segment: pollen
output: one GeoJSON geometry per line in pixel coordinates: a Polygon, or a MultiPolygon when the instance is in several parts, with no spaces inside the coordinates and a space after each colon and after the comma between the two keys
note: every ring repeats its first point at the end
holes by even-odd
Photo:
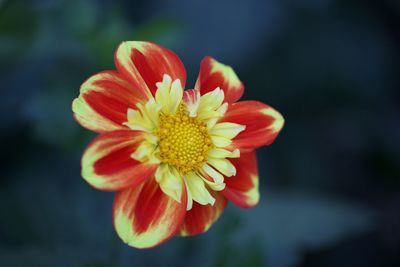
{"type": "Polygon", "coordinates": [[[206,124],[198,119],[189,116],[185,105],[181,104],[175,115],[166,115],[160,114],[160,121],[159,126],[155,131],[155,133],[159,139],[159,146],[160,150],[159,157],[162,162],[170,164],[176,167],[182,174],[199,169],[207,160],[207,156],[212,144],[211,139],[206,124]]]}

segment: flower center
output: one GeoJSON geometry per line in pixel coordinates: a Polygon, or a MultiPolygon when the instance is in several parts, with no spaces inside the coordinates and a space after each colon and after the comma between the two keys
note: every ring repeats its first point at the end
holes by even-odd
{"type": "Polygon", "coordinates": [[[161,161],[175,166],[183,175],[190,171],[194,171],[201,167],[206,162],[208,152],[211,147],[211,141],[206,124],[196,118],[189,117],[185,105],[181,104],[175,115],[166,115],[160,114],[159,128],[156,129],[155,134],[159,137],[160,154],[159,156],[161,161]]]}

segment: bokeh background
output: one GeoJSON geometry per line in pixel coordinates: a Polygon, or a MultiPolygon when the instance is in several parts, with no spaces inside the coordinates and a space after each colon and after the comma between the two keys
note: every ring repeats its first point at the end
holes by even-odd
{"type": "Polygon", "coordinates": [[[0,0],[0,157],[1,167],[0,190],[0,267],[48,267],[213,266],[265,266],[269,267],[344,266],[400,266],[400,77],[400,2],[396,0],[303,0],[189,1],[167,0],[112,1],[88,0],[0,0]],[[113,51],[122,40],[149,40],[173,49],[183,59],[188,71],[188,86],[193,87],[202,56],[210,55],[225,63],[233,66],[246,87],[244,99],[258,99],[280,110],[286,119],[286,126],[274,144],[258,151],[262,200],[255,209],[243,210],[230,204],[223,216],[206,234],[191,238],[175,238],[158,248],[142,251],[127,247],[117,238],[112,228],[111,207],[113,194],[94,190],[80,178],[80,155],[94,134],[78,126],[72,118],[71,102],[78,94],[80,84],[89,76],[104,69],[113,69],[113,51]]]}

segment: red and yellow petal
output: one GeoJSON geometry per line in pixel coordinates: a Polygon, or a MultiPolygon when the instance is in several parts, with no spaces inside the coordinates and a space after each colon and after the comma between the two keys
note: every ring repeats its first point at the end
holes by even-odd
{"type": "Polygon", "coordinates": [[[224,196],[238,206],[243,208],[247,208],[254,207],[259,201],[260,196],[259,193],[259,181],[257,165],[257,160],[255,151],[251,152],[241,154],[240,158],[229,159],[234,165],[236,167],[237,173],[236,175],[225,179],[226,187],[222,192],[224,196]]]}
{"type": "Polygon", "coordinates": [[[206,57],[201,61],[200,72],[196,84],[195,89],[200,90],[202,96],[203,95],[208,92],[212,91],[218,87],[224,91],[225,97],[224,102],[233,103],[240,99],[243,94],[244,90],[244,86],[230,66],[225,65],[210,57],[206,57]]]}
{"type": "Polygon", "coordinates": [[[272,143],[278,135],[284,124],[284,120],[281,114],[270,106],[257,101],[240,101],[229,106],[228,110],[221,121],[231,122],[246,126],[245,130],[239,133],[233,140],[232,146],[240,149],[241,152],[246,151],[250,151],[261,146],[268,145],[272,143]]]}
{"type": "Polygon", "coordinates": [[[148,164],[140,162],[132,158],[132,154],[140,144],[143,139],[143,133],[138,131],[124,130],[120,130],[103,134],[94,139],[89,145],[83,155],[81,163],[82,165],[82,176],[89,184],[98,189],[110,191],[114,191],[138,185],[145,180],[153,176],[157,168],[158,164],[148,164]]]}
{"type": "Polygon", "coordinates": [[[214,205],[209,204],[207,205],[202,205],[196,202],[194,202],[191,210],[187,211],[183,222],[178,233],[181,236],[187,236],[200,234],[207,231],[211,226],[219,217],[222,213],[226,206],[227,202],[226,198],[219,192],[211,191],[212,196],[216,199],[214,205]]]}
{"type": "Polygon", "coordinates": [[[195,117],[197,116],[197,112],[200,102],[200,92],[197,90],[193,89],[189,89],[185,91],[184,90],[183,99],[183,100],[186,104],[188,112],[190,117],[195,117]]]}
{"type": "Polygon", "coordinates": [[[114,201],[113,208],[113,212],[114,226],[118,235],[124,242],[130,246],[138,248],[149,248],[158,245],[172,237],[181,225],[186,213],[187,197],[185,187],[182,187],[182,201],[179,203],[162,192],[157,182],[153,178],[135,187],[118,192],[114,201]]]}
{"type": "Polygon", "coordinates": [[[101,133],[115,130],[126,129],[126,127],[121,124],[127,121],[127,111],[129,107],[134,108],[136,103],[148,100],[142,93],[134,88],[122,75],[115,71],[104,71],[90,77],[81,85],[79,97],[73,101],[72,108],[76,120],[84,127],[90,130],[101,133]]]}
{"type": "Polygon", "coordinates": [[[133,86],[148,96],[155,95],[157,88],[156,83],[163,80],[163,75],[168,74],[174,82],[178,78],[181,82],[183,89],[186,81],[186,71],[183,64],[177,55],[170,50],[149,42],[128,41],[120,44],[115,53],[115,63],[119,72],[126,76],[133,86]]]}

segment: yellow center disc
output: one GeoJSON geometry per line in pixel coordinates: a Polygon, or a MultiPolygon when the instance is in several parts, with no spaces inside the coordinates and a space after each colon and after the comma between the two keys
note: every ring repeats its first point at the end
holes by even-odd
{"type": "Polygon", "coordinates": [[[160,115],[160,122],[159,127],[155,132],[159,139],[160,153],[160,160],[165,163],[168,163],[175,166],[180,172],[184,174],[190,171],[194,171],[201,167],[206,162],[209,149],[211,148],[211,141],[206,124],[196,118],[189,117],[185,106],[181,105],[175,115],[160,115]]]}

